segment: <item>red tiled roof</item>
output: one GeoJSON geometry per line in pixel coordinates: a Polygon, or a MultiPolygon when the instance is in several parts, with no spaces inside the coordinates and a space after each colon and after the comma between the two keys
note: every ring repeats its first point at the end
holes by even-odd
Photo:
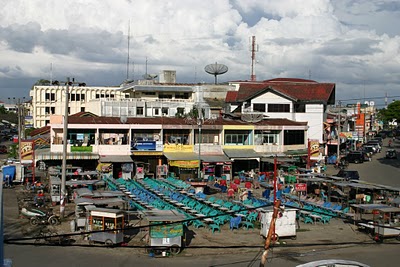
{"type": "Polygon", "coordinates": [[[31,131],[30,134],[31,137],[33,137],[37,135],[40,135],[50,132],[50,126],[46,126],[39,128],[31,131]]]}
{"type": "Polygon", "coordinates": [[[228,91],[226,95],[226,97],[225,101],[228,102],[235,102],[236,98],[237,100],[238,91],[228,91]]]}
{"type": "Polygon", "coordinates": [[[282,94],[296,101],[321,101],[328,102],[335,90],[335,83],[319,83],[314,81],[302,79],[281,78],[259,82],[241,83],[236,98],[234,99],[232,94],[228,99],[228,94],[225,102],[243,102],[250,98],[267,91],[268,90],[274,91],[282,94]]]}

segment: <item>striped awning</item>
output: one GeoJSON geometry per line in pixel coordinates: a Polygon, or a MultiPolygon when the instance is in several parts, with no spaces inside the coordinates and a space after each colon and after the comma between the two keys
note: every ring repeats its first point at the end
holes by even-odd
{"type": "MultiPolygon", "coordinates": [[[[43,160],[62,160],[63,158],[63,153],[57,152],[49,152],[51,151],[45,152],[41,152],[35,151],[35,159],[36,161],[43,160]]],[[[67,160],[86,160],[99,159],[99,155],[95,153],[83,153],[76,152],[72,153],[67,153],[67,160]]]]}

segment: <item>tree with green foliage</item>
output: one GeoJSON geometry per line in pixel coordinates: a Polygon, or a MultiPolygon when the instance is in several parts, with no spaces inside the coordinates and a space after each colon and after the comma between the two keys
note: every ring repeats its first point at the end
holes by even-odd
{"type": "Polygon", "coordinates": [[[400,122],[400,101],[394,101],[387,106],[387,108],[379,110],[378,114],[378,118],[383,121],[384,125],[387,125],[394,120],[395,120],[398,122],[400,122]]]}

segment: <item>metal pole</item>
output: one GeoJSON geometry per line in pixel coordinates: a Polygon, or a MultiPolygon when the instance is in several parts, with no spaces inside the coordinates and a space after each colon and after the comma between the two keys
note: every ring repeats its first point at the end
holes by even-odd
{"type": "Polygon", "coordinates": [[[279,213],[281,201],[279,200],[274,203],[274,205],[273,214],[267,236],[265,241],[264,250],[263,254],[261,256],[260,265],[258,266],[263,267],[264,267],[267,261],[268,252],[270,248],[271,242],[272,241],[276,241],[275,239],[275,226],[276,220],[278,216],[278,211],[279,213]],[[273,239],[274,237],[274,240],[271,239],[273,239]]]}
{"type": "Polygon", "coordinates": [[[198,144],[199,142],[199,161],[198,178],[200,181],[201,177],[201,144],[202,132],[201,134],[202,128],[202,122],[203,124],[202,117],[202,109],[200,105],[199,104],[198,111],[198,121],[199,137],[198,144]]]}
{"type": "Polygon", "coordinates": [[[338,119],[338,123],[337,136],[338,134],[337,141],[337,160],[340,160],[340,139],[341,123],[341,119],[340,115],[341,109],[341,101],[339,101],[338,104],[339,104],[338,119]]]}
{"type": "Polygon", "coordinates": [[[3,207],[3,177],[1,177],[0,182],[0,247],[1,245],[0,252],[0,262],[1,266],[4,266],[4,238],[3,234],[4,230],[4,226],[3,207]]]}
{"type": "Polygon", "coordinates": [[[274,162],[274,178],[273,183],[274,189],[273,194],[274,192],[274,203],[276,203],[277,187],[277,159],[275,155],[274,162]]]}
{"type": "Polygon", "coordinates": [[[67,140],[68,134],[67,136],[68,124],[68,114],[69,92],[69,87],[70,79],[71,78],[67,77],[67,80],[65,92],[65,108],[63,126],[63,148],[62,169],[61,189],[60,204],[60,214],[61,218],[64,218],[65,207],[66,201],[66,176],[67,154],[67,140]]]}

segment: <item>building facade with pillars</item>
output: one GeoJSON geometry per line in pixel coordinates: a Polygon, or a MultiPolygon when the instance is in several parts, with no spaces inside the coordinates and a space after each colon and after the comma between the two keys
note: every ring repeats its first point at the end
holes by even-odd
{"type": "MultiPolygon", "coordinates": [[[[150,172],[156,173],[156,166],[167,164],[171,171],[184,178],[197,178],[198,167],[201,163],[202,176],[206,174],[219,176],[233,173],[243,169],[260,167],[261,158],[272,155],[261,150],[256,140],[259,136],[259,131],[266,131],[271,130],[278,131],[279,138],[273,143],[265,145],[274,146],[268,149],[276,153],[296,149],[305,149],[307,145],[305,138],[296,144],[284,144],[285,136],[303,131],[302,136],[307,136],[308,126],[306,122],[296,122],[285,119],[267,119],[254,123],[248,123],[223,117],[203,122],[201,137],[199,133],[199,126],[180,118],[129,118],[125,121],[115,117],[99,117],[94,115],[82,116],[82,113],[68,117],[67,159],[77,159],[97,161],[108,157],[125,157],[136,162],[150,163],[150,172]],[[252,160],[251,167],[246,161],[252,160]]],[[[36,151],[35,161],[48,161],[61,159],[63,143],[63,131],[62,116],[53,115],[50,120],[50,136],[51,142],[49,150],[36,151]]]]}

